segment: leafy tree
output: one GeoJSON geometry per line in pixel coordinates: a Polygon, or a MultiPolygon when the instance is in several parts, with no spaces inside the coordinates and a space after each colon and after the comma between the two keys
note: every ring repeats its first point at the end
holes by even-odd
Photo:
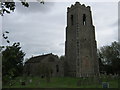
{"type": "Polygon", "coordinates": [[[20,76],[22,74],[23,66],[23,58],[25,55],[26,54],[22,51],[19,43],[15,43],[11,46],[6,46],[6,48],[3,52],[2,50],[2,68],[3,82],[6,81],[6,77],[7,78],[11,79],[17,76],[20,76]]]}
{"type": "Polygon", "coordinates": [[[13,73],[13,76],[16,76],[21,74],[23,65],[23,58],[25,55],[25,53],[21,50],[19,49],[21,49],[20,44],[21,43],[15,43],[11,46],[7,46],[5,50],[3,51],[2,52],[3,57],[2,58],[3,73],[3,76],[7,74],[7,75],[10,74],[12,75],[13,73]]]}
{"type": "MultiPolygon", "coordinates": [[[[10,45],[5,46],[1,46],[2,60],[2,72],[3,80],[3,84],[7,82],[13,78],[22,74],[23,66],[23,59],[25,55],[25,54],[21,49],[19,41],[18,43],[13,43],[10,47],[10,45]]],[[[3,38],[6,39],[7,43],[10,43],[10,41],[9,41],[7,36],[4,34],[7,33],[9,32],[4,32],[6,33],[3,33],[3,38]]]]}
{"type": "MultiPolygon", "coordinates": [[[[0,11],[0,15],[3,16],[4,14],[5,13],[11,14],[10,13],[10,12],[15,10],[16,5],[14,0],[9,1],[11,2],[7,2],[3,0],[1,1],[0,2],[1,7],[0,11]]],[[[25,0],[20,0],[22,5],[26,7],[29,7],[29,3],[25,0]]],[[[39,2],[44,4],[44,1],[42,0],[36,0],[39,1],[39,2]]]]}
{"type": "Polygon", "coordinates": [[[65,60],[65,56],[63,55],[64,56],[60,56],[60,60],[64,60],[63,61],[65,60]]]}
{"type": "Polygon", "coordinates": [[[99,68],[100,73],[103,73],[104,69],[104,65],[101,59],[102,58],[98,58],[99,68]]]}
{"type": "Polygon", "coordinates": [[[100,63],[99,62],[100,68],[101,69],[100,72],[101,70],[106,72],[109,73],[116,73],[120,74],[120,69],[119,71],[120,63],[120,43],[118,42],[113,42],[112,44],[108,46],[104,46],[99,49],[98,52],[99,61],[100,63]],[[101,68],[102,66],[102,70],[101,68]]]}

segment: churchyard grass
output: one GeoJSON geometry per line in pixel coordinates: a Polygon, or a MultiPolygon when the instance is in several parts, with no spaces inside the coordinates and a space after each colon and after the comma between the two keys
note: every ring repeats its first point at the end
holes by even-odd
{"type": "Polygon", "coordinates": [[[103,76],[100,80],[91,78],[80,78],[64,77],[54,77],[50,78],[50,82],[47,82],[46,78],[34,77],[19,77],[15,78],[15,79],[11,81],[11,85],[9,84],[5,86],[3,84],[3,88],[102,88],[102,82],[108,82],[109,84],[109,88],[118,88],[118,80],[116,77],[115,79],[111,78],[107,79],[109,78],[103,78],[103,76]],[[21,85],[21,81],[24,81],[25,83],[25,85],[21,85]]]}

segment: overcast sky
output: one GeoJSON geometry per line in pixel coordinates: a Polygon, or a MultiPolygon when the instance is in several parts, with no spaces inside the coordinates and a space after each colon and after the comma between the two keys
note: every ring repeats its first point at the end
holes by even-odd
{"type": "MultiPolygon", "coordinates": [[[[14,12],[10,14],[5,14],[2,18],[2,23],[3,33],[4,31],[8,31],[10,32],[8,36],[9,36],[9,40],[11,41],[11,45],[14,42],[20,42],[22,49],[26,54],[26,56],[24,56],[28,58],[32,56],[35,56],[43,54],[52,53],[60,56],[63,55],[64,55],[65,49],[65,34],[66,34],[65,30],[67,18],[67,7],[70,7],[72,3],[73,4],[76,2],[45,2],[45,4],[40,4],[35,2],[31,2],[29,8],[26,8],[21,5],[21,3],[17,3],[15,12],[14,12]]],[[[97,45],[98,48],[105,45],[109,45],[114,41],[118,41],[118,3],[116,2],[81,2],[79,3],[84,4],[87,6],[91,6],[93,21],[95,28],[96,35],[97,45]]],[[[3,39],[3,44],[6,44],[4,40],[3,39]]]]}

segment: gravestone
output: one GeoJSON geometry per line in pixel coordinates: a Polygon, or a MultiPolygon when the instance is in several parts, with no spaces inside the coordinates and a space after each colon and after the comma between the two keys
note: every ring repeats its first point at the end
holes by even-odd
{"type": "Polygon", "coordinates": [[[22,81],[21,84],[23,86],[27,85],[26,84],[25,81],[22,81]]]}
{"type": "Polygon", "coordinates": [[[25,85],[26,85],[25,81],[24,81],[20,79],[20,85],[24,86],[25,85]]]}
{"type": "Polygon", "coordinates": [[[102,84],[102,88],[109,88],[109,83],[107,82],[103,82],[102,84]]]}
{"type": "Polygon", "coordinates": [[[32,79],[30,79],[29,82],[32,83],[32,79]]]}
{"type": "Polygon", "coordinates": [[[102,84],[102,77],[99,77],[99,79],[98,83],[101,84],[102,84]]]}

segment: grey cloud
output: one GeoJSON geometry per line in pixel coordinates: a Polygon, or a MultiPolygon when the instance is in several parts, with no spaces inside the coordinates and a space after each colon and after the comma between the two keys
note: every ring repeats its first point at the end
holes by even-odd
{"type": "Polygon", "coordinates": [[[117,41],[118,41],[118,32],[117,31],[119,30],[115,29],[112,29],[108,28],[107,30],[101,31],[97,31],[97,42],[98,46],[97,44],[98,48],[103,46],[106,45],[110,45],[112,43],[110,42],[117,41]]]}
{"type": "Polygon", "coordinates": [[[58,45],[63,46],[65,45],[65,43],[61,43],[58,45]]]}
{"type": "Polygon", "coordinates": [[[118,27],[118,20],[115,21],[115,22],[110,25],[110,27],[118,27]]]}
{"type": "Polygon", "coordinates": [[[118,7],[118,40],[120,43],[120,2],[119,0],[118,7]]]}
{"type": "Polygon", "coordinates": [[[44,4],[42,4],[38,2],[29,2],[29,7],[28,8],[23,6],[20,2],[17,2],[16,5],[16,11],[21,13],[25,14],[29,13],[27,14],[32,13],[38,13],[36,12],[45,13],[50,12],[50,11],[54,5],[54,2],[47,2],[44,4]]]}
{"type": "Polygon", "coordinates": [[[59,24],[58,25],[58,27],[56,23],[55,25],[56,25],[55,27],[54,24],[53,24],[51,25],[52,20],[45,20],[44,22],[40,22],[38,21],[42,19],[43,18],[39,18],[36,22],[29,20],[30,16],[25,22],[23,20],[22,22],[24,23],[21,23],[17,22],[14,18],[14,21],[12,20],[13,23],[11,23],[11,19],[8,20],[8,22],[3,22],[8,24],[5,25],[7,26],[6,29],[9,29],[10,33],[10,40],[13,42],[19,41],[21,43],[23,51],[27,52],[26,53],[26,57],[30,57],[32,55],[36,55],[44,53],[52,53],[50,52],[60,55],[65,52],[63,48],[65,47],[61,47],[57,46],[57,43],[61,43],[59,42],[63,41],[64,36],[62,35],[64,35],[63,30],[64,32],[64,26],[63,28],[59,28],[62,26],[59,24]],[[46,26],[47,24],[47,28],[46,26]],[[15,22],[17,23],[14,23],[15,22]],[[59,26],[60,25],[60,27],[59,26]]]}
{"type": "Polygon", "coordinates": [[[119,43],[120,41],[120,33],[117,35],[119,35],[118,38],[119,43]]]}
{"type": "Polygon", "coordinates": [[[30,57],[30,54],[32,56],[33,55],[37,55],[35,54],[39,55],[45,53],[43,54],[48,53],[53,53],[59,55],[63,54],[64,52],[64,48],[60,47],[57,47],[55,43],[51,44],[50,43],[45,45],[44,43],[44,46],[41,42],[41,44],[30,44],[29,46],[27,45],[24,46],[23,49],[24,50],[26,51],[26,57],[30,57]]]}
{"type": "MultiPolygon", "coordinates": [[[[120,42],[120,18],[118,22],[118,41],[120,42]]],[[[119,14],[120,15],[120,14],[119,14]]],[[[120,17],[120,16],[119,16],[120,17]]]]}
{"type": "MultiPolygon", "coordinates": [[[[37,3],[37,5],[35,4],[31,5],[30,9],[28,8],[23,8],[23,6],[21,5],[19,5],[14,13],[12,13],[4,18],[4,22],[3,22],[5,30],[9,30],[10,34],[9,36],[10,38],[9,39],[13,42],[19,41],[21,44],[22,48],[26,53],[26,57],[30,57],[33,55],[39,55],[45,53],[51,53],[51,52],[58,55],[63,55],[64,53],[65,46],[64,44],[65,40],[65,36],[66,18],[66,8],[70,6],[70,3],[51,3],[50,5],[46,4],[48,6],[42,6],[41,4],[37,3]]],[[[92,8],[93,15],[95,23],[97,35],[98,46],[100,46],[108,44],[117,38],[116,34],[117,34],[116,28],[110,27],[109,25],[115,21],[115,19],[110,17],[117,14],[113,13],[112,15],[113,8],[114,6],[111,7],[111,4],[109,5],[105,3],[103,6],[103,3],[102,3],[98,5],[98,3],[94,3],[94,6],[92,8]],[[107,21],[105,18],[106,16],[107,18],[110,12],[110,15],[107,21]],[[104,8],[108,8],[109,9],[104,9],[104,8]]]]}

